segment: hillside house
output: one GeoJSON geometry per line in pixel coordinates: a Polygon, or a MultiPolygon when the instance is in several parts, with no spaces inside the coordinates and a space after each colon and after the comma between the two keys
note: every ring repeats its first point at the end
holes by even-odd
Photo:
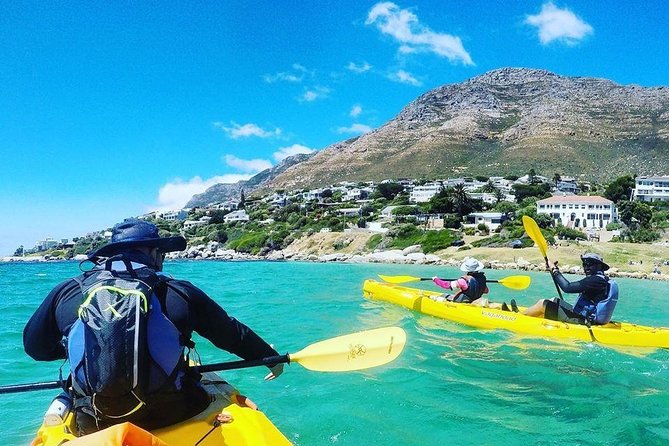
{"type": "Polygon", "coordinates": [[[428,183],[424,185],[420,186],[416,186],[410,191],[409,201],[415,203],[428,202],[435,195],[444,189],[444,185],[440,182],[436,182],[434,183],[428,183]]]}
{"type": "Polygon", "coordinates": [[[537,201],[537,213],[542,214],[550,214],[554,221],[570,228],[579,229],[593,228],[596,229],[603,229],[609,223],[618,221],[617,209],[612,201],[600,196],[555,196],[537,201]]]}
{"type": "Polygon", "coordinates": [[[198,227],[208,225],[211,219],[211,217],[209,216],[204,216],[197,220],[188,220],[184,222],[184,227],[183,225],[184,230],[189,230],[198,227]]]}
{"type": "Polygon", "coordinates": [[[483,212],[479,213],[471,213],[464,217],[466,222],[462,225],[465,227],[476,227],[480,224],[484,224],[492,231],[498,228],[506,219],[506,215],[502,213],[498,212],[483,212]]]}
{"type": "Polygon", "coordinates": [[[229,213],[224,216],[224,220],[226,223],[235,222],[248,222],[250,219],[249,215],[247,214],[246,210],[242,209],[240,210],[234,211],[229,213]]]}
{"type": "Polygon", "coordinates": [[[635,179],[635,188],[633,189],[631,199],[634,200],[646,202],[669,201],[669,176],[640,176],[635,179]]]}

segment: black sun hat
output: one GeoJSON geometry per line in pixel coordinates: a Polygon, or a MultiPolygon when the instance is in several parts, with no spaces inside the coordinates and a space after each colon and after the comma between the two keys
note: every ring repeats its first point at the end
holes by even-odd
{"type": "Polygon", "coordinates": [[[601,264],[602,268],[602,271],[606,271],[610,268],[608,264],[605,263],[600,255],[593,253],[585,253],[581,256],[581,260],[583,264],[601,264]]]}
{"type": "Polygon", "coordinates": [[[111,243],[108,244],[89,254],[88,258],[101,257],[108,257],[129,248],[140,247],[158,248],[163,252],[181,251],[185,249],[187,244],[185,238],[181,236],[164,237],[160,237],[157,226],[147,221],[132,218],[124,221],[114,226],[112,232],[111,243]]]}

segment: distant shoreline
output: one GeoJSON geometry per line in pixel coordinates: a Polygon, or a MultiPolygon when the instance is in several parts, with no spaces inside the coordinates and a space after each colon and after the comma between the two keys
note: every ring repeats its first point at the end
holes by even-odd
{"type": "MultiPolygon", "coordinates": [[[[486,269],[492,270],[545,271],[544,264],[526,260],[520,255],[515,261],[508,262],[497,260],[490,260],[471,250],[460,252],[458,256],[448,257],[443,255],[424,254],[411,247],[404,250],[386,250],[363,254],[352,254],[332,252],[320,255],[296,252],[287,250],[275,251],[266,256],[253,255],[229,250],[207,251],[204,246],[189,247],[186,251],[170,254],[167,261],[230,261],[234,262],[247,261],[296,261],[322,263],[377,264],[401,264],[458,267],[466,255],[475,256],[485,264],[486,269]]],[[[78,262],[85,260],[85,256],[78,256],[72,259],[51,259],[46,256],[28,256],[24,257],[6,256],[0,258],[0,264],[25,263],[78,262]]],[[[669,274],[656,274],[638,271],[622,270],[613,266],[607,273],[610,277],[620,277],[645,280],[669,281],[669,274]]],[[[583,274],[580,265],[569,265],[560,261],[560,266],[564,274],[583,274]]],[[[526,251],[530,248],[515,251],[526,251]]]]}

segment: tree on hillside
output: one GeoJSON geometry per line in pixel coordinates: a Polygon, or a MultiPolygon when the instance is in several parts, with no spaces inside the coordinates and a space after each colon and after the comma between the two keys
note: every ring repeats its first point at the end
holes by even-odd
{"type": "Polygon", "coordinates": [[[607,198],[617,204],[622,201],[629,201],[631,197],[632,191],[635,187],[635,180],[633,176],[629,175],[626,175],[618,178],[609,184],[605,190],[604,195],[607,198]]]}
{"type": "Polygon", "coordinates": [[[381,197],[391,200],[395,198],[395,196],[404,190],[404,188],[401,184],[393,182],[386,183],[381,183],[376,186],[376,193],[381,197]]]}
{"type": "Polygon", "coordinates": [[[561,175],[559,173],[555,173],[553,177],[553,179],[556,189],[558,185],[558,184],[561,180],[561,175]]]}
{"type": "Polygon", "coordinates": [[[468,214],[473,210],[473,206],[472,201],[469,196],[466,192],[463,182],[455,185],[452,189],[452,197],[456,212],[461,217],[462,217],[468,214]]]}
{"type": "Polygon", "coordinates": [[[521,184],[514,184],[512,187],[517,202],[520,203],[527,197],[532,197],[545,198],[550,196],[550,184],[546,183],[542,183],[538,184],[529,184],[525,185],[521,184]]]}
{"type": "Polygon", "coordinates": [[[430,213],[454,213],[454,204],[451,198],[450,192],[445,189],[442,189],[429,200],[428,204],[428,208],[430,213]]]}
{"type": "Polygon", "coordinates": [[[485,185],[482,186],[481,189],[483,192],[490,193],[495,193],[496,189],[492,181],[493,180],[488,179],[485,185]]]}
{"type": "Polygon", "coordinates": [[[636,201],[621,201],[618,206],[618,210],[620,218],[628,227],[633,228],[640,227],[649,229],[653,214],[651,206],[647,204],[636,201]]]}
{"type": "Polygon", "coordinates": [[[241,189],[240,194],[240,201],[238,205],[238,209],[244,209],[245,207],[245,196],[244,191],[245,190],[241,189]]]}

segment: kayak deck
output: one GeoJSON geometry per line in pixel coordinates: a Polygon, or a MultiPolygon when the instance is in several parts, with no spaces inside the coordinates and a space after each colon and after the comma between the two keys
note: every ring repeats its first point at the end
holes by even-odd
{"type": "MultiPolygon", "coordinates": [[[[199,446],[216,445],[234,446],[269,445],[283,446],[292,444],[272,423],[261,411],[254,409],[255,405],[244,397],[232,386],[220,378],[215,372],[204,373],[202,382],[212,399],[212,403],[200,414],[177,424],[152,431],[153,436],[167,445],[193,445],[200,441],[199,446]],[[228,414],[231,420],[214,427],[214,422],[220,413],[228,414]]],[[[75,440],[75,425],[73,416],[71,412],[61,424],[50,426],[42,425],[33,441],[32,446],[58,446],[64,441],[75,440]]],[[[124,440],[122,445],[148,444],[145,439],[139,443],[129,443],[124,440]]],[[[110,438],[104,445],[116,445],[115,441],[110,438]]],[[[87,437],[82,437],[73,444],[76,444],[87,437]]],[[[100,444],[98,438],[95,443],[100,444]]],[[[80,444],[93,444],[83,442],[80,444]]]]}
{"type": "Polygon", "coordinates": [[[590,342],[595,341],[603,344],[624,346],[669,348],[669,328],[657,328],[622,322],[611,322],[605,325],[592,326],[592,335],[585,325],[573,324],[522,315],[524,308],[520,307],[518,313],[487,307],[481,307],[469,304],[449,302],[438,302],[432,299],[443,294],[439,292],[419,289],[384,283],[373,280],[366,280],[363,285],[364,298],[389,302],[425,314],[478,328],[491,329],[503,329],[519,333],[550,338],[573,339],[590,342]]]}

